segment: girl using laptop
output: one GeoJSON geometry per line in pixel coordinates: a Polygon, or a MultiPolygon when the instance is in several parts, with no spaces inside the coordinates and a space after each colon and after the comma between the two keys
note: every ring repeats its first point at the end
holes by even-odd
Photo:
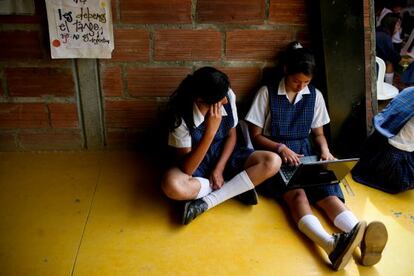
{"type": "MultiPolygon", "coordinates": [[[[334,158],[329,149],[322,127],[330,121],[323,97],[320,91],[310,84],[315,72],[315,57],[309,50],[304,48],[297,42],[292,42],[288,47],[282,59],[282,73],[280,77],[276,76],[266,85],[260,88],[245,119],[249,122],[250,137],[256,149],[261,149],[273,151],[279,154],[283,163],[291,165],[298,165],[300,156],[314,155],[309,138],[309,133],[313,135],[315,144],[322,160],[330,160],[334,158]]],[[[378,262],[387,239],[387,233],[384,225],[379,222],[372,223],[366,228],[366,221],[359,221],[355,216],[344,204],[344,197],[339,185],[331,185],[289,190],[280,181],[280,175],[266,181],[262,189],[276,198],[281,199],[288,205],[290,212],[300,231],[326,251],[334,269],[340,271],[349,261],[355,248],[364,240],[372,243],[362,246],[362,264],[372,265],[378,262]],[[312,212],[310,204],[315,204],[324,211],[336,227],[344,233],[329,235],[317,218],[312,212]]]]}

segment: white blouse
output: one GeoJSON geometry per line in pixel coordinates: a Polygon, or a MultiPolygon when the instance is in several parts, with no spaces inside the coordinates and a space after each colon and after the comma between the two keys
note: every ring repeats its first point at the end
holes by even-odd
{"type": "MultiPolygon", "coordinates": [[[[251,107],[248,113],[245,118],[245,120],[263,129],[263,135],[267,136],[271,136],[271,115],[269,103],[269,93],[267,88],[268,87],[264,86],[259,89],[254,99],[251,107]]],[[[321,92],[316,88],[316,96],[314,112],[314,116],[312,121],[311,128],[316,128],[321,127],[326,124],[330,122],[329,114],[328,114],[324,99],[321,92]]],[[[306,87],[297,94],[294,104],[298,103],[302,99],[304,94],[311,94],[307,85],[306,87]]],[[[284,79],[282,79],[279,84],[278,91],[278,95],[285,95],[288,97],[285,87],[284,79]]]]}
{"type": "MultiPolygon", "coordinates": [[[[192,143],[191,135],[187,126],[183,119],[181,125],[169,133],[168,141],[168,145],[177,148],[186,148],[192,146],[191,141],[192,143]]],[[[233,127],[236,127],[238,123],[238,119],[236,103],[236,97],[234,92],[229,88],[228,96],[232,111],[233,115],[234,123],[233,127]]],[[[193,116],[195,127],[197,127],[204,122],[204,115],[200,111],[197,105],[194,102],[193,107],[193,116]]],[[[221,111],[222,116],[227,116],[227,113],[223,105],[221,111]]]]}

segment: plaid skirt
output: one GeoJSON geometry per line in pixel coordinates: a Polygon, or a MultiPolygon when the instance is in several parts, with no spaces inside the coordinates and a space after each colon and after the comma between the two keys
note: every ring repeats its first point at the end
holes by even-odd
{"type": "Polygon", "coordinates": [[[368,139],[365,145],[366,145],[360,159],[353,169],[352,172],[353,179],[358,182],[377,189],[390,193],[399,193],[414,188],[414,152],[407,152],[394,147],[388,143],[388,139],[377,132],[374,132],[368,139]]]}
{"type": "MultiPolygon", "coordinates": [[[[229,180],[239,173],[245,169],[244,166],[248,158],[254,151],[251,149],[239,147],[236,146],[226,165],[225,169],[223,173],[224,180],[229,180]]],[[[194,177],[203,177],[208,179],[210,176],[212,171],[216,164],[215,162],[210,163],[206,162],[202,162],[193,174],[194,177]]]]}
{"type": "MultiPolygon", "coordinates": [[[[313,204],[329,196],[334,196],[338,197],[341,201],[345,203],[345,199],[339,184],[333,185],[327,185],[310,187],[304,189],[309,203],[313,204]]],[[[255,188],[261,194],[268,197],[274,198],[279,201],[283,201],[283,194],[288,191],[284,182],[281,177],[279,173],[264,182],[255,188]]]]}

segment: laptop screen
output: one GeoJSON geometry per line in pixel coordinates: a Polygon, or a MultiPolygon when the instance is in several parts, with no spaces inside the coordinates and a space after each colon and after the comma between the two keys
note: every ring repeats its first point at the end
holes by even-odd
{"type": "Polygon", "coordinates": [[[359,158],[353,158],[349,159],[343,159],[322,161],[318,161],[306,163],[301,163],[295,170],[290,180],[286,183],[289,188],[301,188],[313,186],[326,185],[330,185],[339,183],[350,171],[356,163],[359,158]]]}

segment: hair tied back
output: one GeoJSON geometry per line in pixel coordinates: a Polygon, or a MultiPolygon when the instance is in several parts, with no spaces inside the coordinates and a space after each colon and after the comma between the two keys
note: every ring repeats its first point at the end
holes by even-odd
{"type": "Polygon", "coordinates": [[[304,47],[299,43],[299,42],[295,42],[292,46],[293,49],[300,49],[304,47]]]}

